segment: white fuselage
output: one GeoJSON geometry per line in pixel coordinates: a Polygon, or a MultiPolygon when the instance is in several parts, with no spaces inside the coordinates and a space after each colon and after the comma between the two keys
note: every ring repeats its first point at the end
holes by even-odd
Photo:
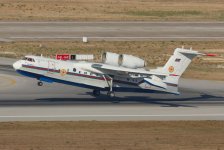
{"type": "Polygon", "coordinates": [[[16,70],[20,73],[40,80],[52,82],[58,82],[62,83],[75,85],[95,89],[93,88],[107,89],[113,84],[113,88],[120,88],[124,89],[128,88],[139,89],[149,89],[160,90],[144,82],[141,83],[144,77],[125,75],[112,72],[109,74],[114,77],[112,78],[110,76],[106,75],[101,71],[92,67],[93,64],[101,64],[99,63],[94,63],[82,61],[77,62],[75,61],[65,61],[53,59],[37,56],[26,56],[27,60],[19,60],[13,65],[16,70]],[[113,80],[112,84],[111,80],[113,80]]]}

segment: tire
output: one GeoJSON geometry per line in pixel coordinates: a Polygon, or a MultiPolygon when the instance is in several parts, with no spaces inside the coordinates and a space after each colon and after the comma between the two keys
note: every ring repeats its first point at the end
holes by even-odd
{"type": "Polygon", "coordinates": [[[43,82],[40,81],[36,84],[39,86],[43,86],[43,82]]]}
{"type": "Polygon", "coordinates": [[[115,93],[112,91],[108,92],[107,94],[110,98],[114,98],[115,97],[115,93]]]}

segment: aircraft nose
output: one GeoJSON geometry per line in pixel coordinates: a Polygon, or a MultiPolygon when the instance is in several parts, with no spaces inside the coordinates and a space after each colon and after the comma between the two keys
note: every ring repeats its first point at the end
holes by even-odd
{"type": "Polygon", "coordinates": [[[18,61],[14,63],[13,66],[14,69],[17,70],[22,66],[20,61],[18,61]]]}

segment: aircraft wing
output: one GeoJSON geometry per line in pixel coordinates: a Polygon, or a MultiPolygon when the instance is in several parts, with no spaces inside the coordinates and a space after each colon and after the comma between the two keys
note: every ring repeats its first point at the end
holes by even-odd
{"type": "Polygon", "coordinates": [[[153,75],[160,76],[164,77],[168,75],[164,73],[154,72],[138,69],[133,69],[117,66],[113,66],[105,64],[93,64],[92,67],[103,72],[105,73],[103,74],[113,74],[111,75],[116,74],[125,75],[129,75],[130,73],[144,75],[153,75]]]}

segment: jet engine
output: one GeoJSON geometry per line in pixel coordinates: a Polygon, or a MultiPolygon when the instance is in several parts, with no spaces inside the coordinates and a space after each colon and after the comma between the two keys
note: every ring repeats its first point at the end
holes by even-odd
{"type": "Polygon", "coordinates": [[[121,54],[123,55],[120,55],[118,62],[119,65],[125,67],[133,69],[140,68],[142,68],[146,66],[146,64],[144,60],[134,56],[125,54],[121,54]]]}
{"type": "Polygon", "coordinates": [[[106,52],[102,54],[102,61],[103,63],[115,66],[119,66],[118,62],[119,58],[120,55],[115,53],[107,52],[106,52]]]}

